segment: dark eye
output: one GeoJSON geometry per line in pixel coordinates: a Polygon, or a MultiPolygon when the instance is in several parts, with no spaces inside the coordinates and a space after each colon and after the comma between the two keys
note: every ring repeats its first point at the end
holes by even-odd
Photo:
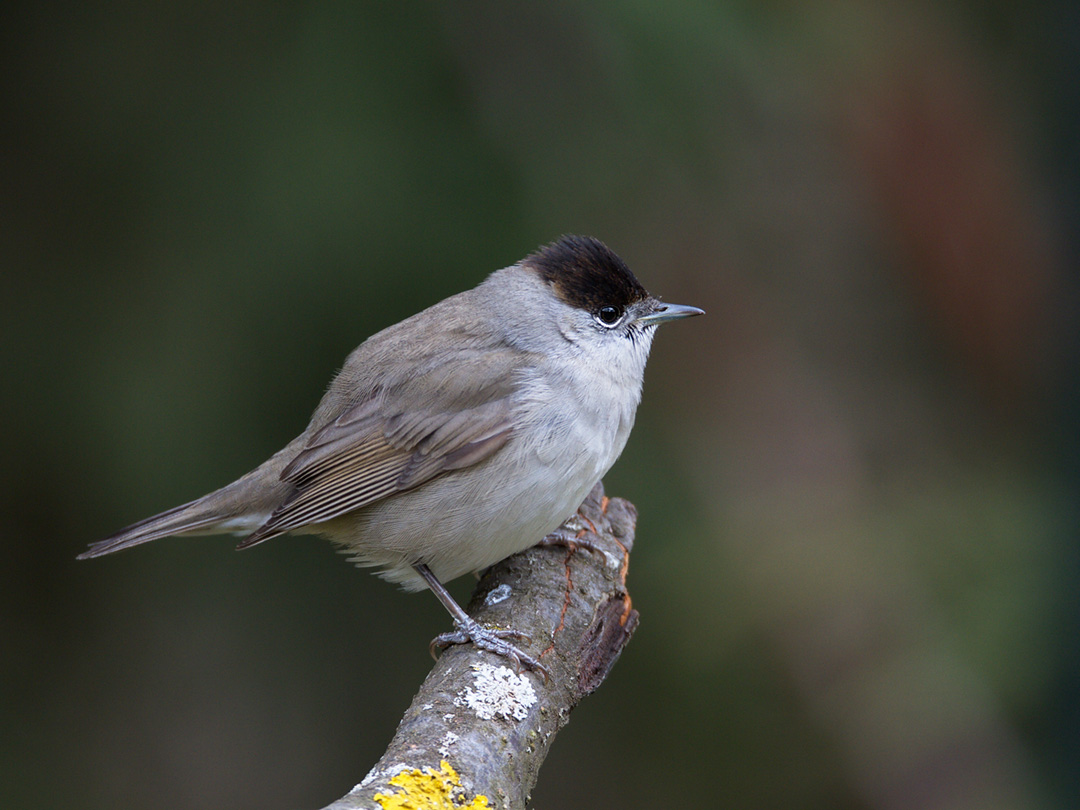
{"type": "Polygon", "coordinates": [[[613,326],[618,323],[621,317],[622,313],[619,308],[612,306],[603,306],[596,313],[597,320],[603,325],[609,327],[613,326]]]}

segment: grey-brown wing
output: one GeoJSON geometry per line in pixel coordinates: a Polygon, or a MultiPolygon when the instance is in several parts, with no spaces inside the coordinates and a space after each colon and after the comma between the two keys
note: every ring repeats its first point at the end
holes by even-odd
{"type": "Polygon", "coordinates": [[[350,408],[313,435],[305,447],[284,467],[280,478],[296,487],[288,499],[273,512],[267,522],[238,546],[243,549],[274,536],[310,524],[326,521],[370,504],[392,494],[413,488],[443,473],[478,463],[500,449],[512,435],[511,402],[507,395],[474,406],[447,412],[422,412],[386,414],[386,403],[371,399],[350,408]]]}

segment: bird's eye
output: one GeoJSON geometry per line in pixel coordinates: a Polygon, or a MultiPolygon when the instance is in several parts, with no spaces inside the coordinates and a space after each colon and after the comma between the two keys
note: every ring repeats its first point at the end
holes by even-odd
{"type": "Polygon", "coordinates": [[[595,318],[605,327],[611,327],[616,325],[620,320],[622,313],[619,308],[612,306],[605,306],[597,310],[595,318]]]}

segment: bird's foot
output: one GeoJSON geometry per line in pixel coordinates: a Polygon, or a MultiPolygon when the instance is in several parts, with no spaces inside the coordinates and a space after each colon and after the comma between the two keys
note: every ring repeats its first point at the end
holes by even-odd
{"type": "Polygon", "coordinates": [[[467,616],[465,620],[454,620],[455,630],[438,636],[432,640],[430,647],[432,655],[436,656],[436,650],[442,650],[457,644],[472,643],[479,648],[508,659],[513,663],[516,671],[520,673],[522,668],[541,673],[546,680],[550,675],[550,671],[538,660],[524,652],[505,639],[529,640],[527,635],[513,630],[502,630],[486,628],[467,616]]]}
{"type": "Polygon", "coordinates": [[[554,531],[541,539],[538,545],[543,546],[559,546],[573,550],[584,549],[597,553],[606,555],[606,551],[593,538],[598,537],[599,533],[592,521],[585,517],[580,512],[575,514],[554,531]]]}

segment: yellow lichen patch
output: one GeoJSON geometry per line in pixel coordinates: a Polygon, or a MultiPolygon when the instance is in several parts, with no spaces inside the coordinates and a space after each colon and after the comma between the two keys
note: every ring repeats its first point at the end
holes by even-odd
{"type": "Polygon", "coordinates": [[[478,795],[466,804],[464,790],[456,771],[443,759],[438,770],[427,767],[402,771],[390,780],[389,784],[402,790],[389,795],[380,792],[373,797],[384,810],[482,810],[489,806],[486,795],[478,795]]]}

